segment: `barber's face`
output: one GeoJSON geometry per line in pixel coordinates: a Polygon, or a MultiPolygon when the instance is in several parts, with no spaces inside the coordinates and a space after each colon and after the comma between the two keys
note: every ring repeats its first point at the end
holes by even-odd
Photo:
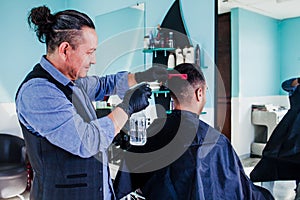
{"type": "Polygon", "coordinates": [[[87,74],[91,66],[91,65],[96,63],[96,57],[95,53],[98,41],[97,35],[94,29],[86,27],[85,27],[81,30],[83,30],[82,38],[76,49],[72,49],[68,60],[69,74],[74,80],[87,76],[87,74]]]}

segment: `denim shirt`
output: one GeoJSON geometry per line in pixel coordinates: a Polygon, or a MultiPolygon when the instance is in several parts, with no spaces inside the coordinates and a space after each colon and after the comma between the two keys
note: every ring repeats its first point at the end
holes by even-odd
{"type": "Polygon", "coordinates": [[[106,166],[108,165],[106,151],[114,137],[114,126],[112,121],[108,117],[104,117],[97,119],[94,108],[91,101],[101,100],[106,96],[116,94],[122,99],[128,88],[128,72],[120,72],[114,75],[109,75],[104,77],[90,76],[76,80],[74,84],[53,66],[44,56],[40,62],[41,66],[57,80],[64,85],[68,85],[83,103],[85,109],[89,115],[91,120],[89,123],[85,122],[77,112],[74,106],[66,97],[62,91],[57,88],[54,84],[42,78],[34,78],[23,84],[16,99],[17,114],[20,121],[27,129],[36,134],[46,138],[49,142],[75,155],[85,158],[91,157],[100,151],[103,155],[103,186],[105,199],[110,199],[113,192],[111,180],[106,166]]]}

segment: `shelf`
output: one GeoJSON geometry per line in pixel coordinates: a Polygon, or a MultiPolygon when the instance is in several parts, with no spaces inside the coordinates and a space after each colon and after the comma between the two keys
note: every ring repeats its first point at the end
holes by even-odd
{"type": "Polygon", "coordinates": [[[152,90],[152,92],[157,98],[159,94],[164,94],[166,98],[169,92],[170,94],[170,91],[168,90],[152,90]]]}
{"type": "Polygon", "coordinates": [[[165,98],[169,97],[168,96],[168,92],[169,93],[171,92],[168,90],[163,91],[165,90],[153,90],[152,92],[156,98],[157,96],[158,98],[159,94],[164,94],[165,98]]]}
{"type": "Polygon", "coordinates": [[[171,91],[167,90],[163,91],[164,90],[154,90],[151,92],[156,93],[169,93],[171,91]]]}
{"type": "Polygon", "coordinates": [[[164,56],[167,56],[167,53],[165,52],[170,51],[175,51],[175,48],[150,48],[148,49],[143,49],[143,52],[146,53],[153,53],[154,51],[155,55],[156,58],[156,52],[159,51],[164,51],[164,56]]]}
{"type": "Polygon", "coordinates": [[[155,51],[173,51],[176,49],[174,48],[150,48],[148,49],[143,49],[143,52],[146,53],[151,53],[155,51]]]}

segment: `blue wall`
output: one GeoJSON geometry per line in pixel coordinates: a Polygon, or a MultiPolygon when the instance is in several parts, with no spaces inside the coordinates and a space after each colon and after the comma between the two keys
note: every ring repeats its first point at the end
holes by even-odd
{"type": "Polygon", "coordinates": [[[278,21],[275,19],[241,9],[237,8],[232,10],[232,16],[231,14],[232,24],[232,91],[233,97],[247,97],[275,95],[279,94],[280,88],[280,63],[278,21]]]}
{"type": "Polygon", "coordinates": [[[282,20],[278,20],[242,9],[236,8],[231,11],[232,29],[232,85],[233,97],[250,97],[261,96],[284,95],[288,94],[281,89],[281,83],[285,80],[294,77],[300,76],[300,18],[293,18],[282,20]]]}
{"type": "Polygon", "coordinates": [[[30,30],[27,21],[27,15],[31,8],[42,5],[47,5],[54,11],[60,10],[65,7],[65,1],[61,0],[61,1],[50,0],[46,1],[42,0],[28,0],[24,1],[14,0],[2,0],[0,10],[1,25],[0,42],[1,46],[0,53],[1,62],[0,85],[0,102],[13,102],[16,90],[21,81],[25,75],[33,66],[40,59],[41,55],[45,53],[45,49],[44,45],[38,42],[33,31],[30,30]]]}
{"type": "MultiPolygon", "coordinates": [[[[300,18],[298,18],[300,17],[283,20],[279,23],[280,37],[280,48],[281,62],[280,61],[281,68],[281,72],[280,70],[281,75],[280,77],[281,81],[283,81],[293,77],[300,77],[300,22],[300,18]]],[[[282,95],[287,93],[282,90],[281,91],[282,95]]]]}

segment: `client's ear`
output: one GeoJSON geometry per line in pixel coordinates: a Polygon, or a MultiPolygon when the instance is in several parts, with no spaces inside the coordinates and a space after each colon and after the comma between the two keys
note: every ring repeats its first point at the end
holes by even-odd
{"type": "Polygon", "coordinates": [[[202,101],[204,96],[203,89],[204,88],[200,87],[198,89],[197,88],[195,92],[197,101],[201,101],[200,102],[202,101]]]}

